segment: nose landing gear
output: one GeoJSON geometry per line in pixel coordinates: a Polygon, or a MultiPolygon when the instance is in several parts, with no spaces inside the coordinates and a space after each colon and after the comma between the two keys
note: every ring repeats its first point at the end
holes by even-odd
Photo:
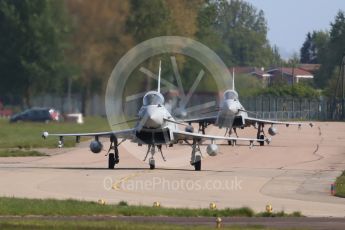
{"type": "Polygon", "coordinates": [[[155,161],[154,156],[156,152],[156,148],[157,146],[157,149],[160,153],[163,160],[166,161],[166,159],[163,154],[162,151],[162,145],[160,145],[154,146],[156,145],[151,144],[149,146],[148,144],[148,149],[144,159],[143,161],[146,161],[147,158],[149,153],[151,154],[151,156],[149,160],[149,166],[151,170],[155,169],[155,161]]]}
{"type": "MultiPolygon", "coordinates": [[[[231,137],[232,131],[233,130],[237,138],[238,138],[238,136],[236,128],[227,128],[224,136],[226,136],[227,132],[229,135],[229,137],[231,137]]],[[[228,146],[229,145],[235,146],[236,144],[236,140],[229,140],[228,142],[228,146]]]]}

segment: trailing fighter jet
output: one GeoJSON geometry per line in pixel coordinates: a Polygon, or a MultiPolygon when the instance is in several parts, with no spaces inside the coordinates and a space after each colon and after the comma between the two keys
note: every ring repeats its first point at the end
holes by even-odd
{"type": "MultiPolygon", "coordinates": [[[[261,119],[254,118],[249,116],[248,113],[242,105],[239,100],[238,94],[235,89],[234,72],[233,69],[232,89],[226,90],[223,96],[223,100],[218,110],[218,114],[214,116],[209,116],[201,118],[189,119],[184,119],[183,121],[190,124],[195,123],[199,123],[199,130],[205,135],[205,130],[209,124],[213,124],[221,128],[226,128],[225,137],[227,134],[231,135],[233,130],[238,138],[236,128],[240,128],[242,129],[246,127],[253,126],[257,129],[257,139],[261,139],[259,140],[260,145],[264,145],[265,141],[263,141],[266,137],[264,130],[264,125],[270,125],[268,132],[271,136],[277,135],[278,129],[274,126],[279,125],[284,125],[288,126],[293,125],[300,127],[308,123],[295,122],[291,122],[277,121],[261,119]]],[[[229,140],[228,143],[234,145],[236,141],[229,140]]],[[[309,123],[308,125],[313,126],[313,123],[309,123]]]]}
{"type": "MultiPolygon", "coordinates": [[[[145,162],[150,153],[149,163],[150,169],[155,169],[155,162],[154,155],[158,150],[165,162],[165,158],[162,152],[162,145],[167,145],[171,147],[181,141],[188,143],[192,148],[191,158],[190,162],[197,172],[201,169],[201,155],[199,143],[209,141],[206,151],[211,156],[215,156],[219,151],[216,141],[224,140],[227,141],[248,141],[251,147],[255,141],[266,141],[263,139],[242,138],[207,135],[197,133],[193,133],[193,128],[190,126],[175,120],[169,112],[164,106],[164,97],[160,92],[161,70],[161,62],[159,66],[158,83],[158,87],[157,91],[149,91],[143,98],[143,104],[138,113],[137,123],[134,128],[116,131],[112,131],[93,133],[49,134],[48,132],[43,132],[42,136],[44,139],[50,136],[55,136],[59,137],[58,146],[62,148],[65,136],[75,136],[78,143],[81,136],[90,136],[95,138],[90,144],[90,150],[94,153],[100,153],[103,147],[99,137],[108,137],[110,140],[110,147],[108,151],[108,168],[113,169],[115,165],[119,163],[119,153],[118,146],[126,140],[130,140],[140,145],[147,145],[148,147],[144,160],[145,162]],[[178,125],[185,125],[185,131],[179,130],[178,125]],[[118,139],[122,139],[119,143],[118,139]]],[[[267,143],[270,140],[266,139],[267,143]]]]}

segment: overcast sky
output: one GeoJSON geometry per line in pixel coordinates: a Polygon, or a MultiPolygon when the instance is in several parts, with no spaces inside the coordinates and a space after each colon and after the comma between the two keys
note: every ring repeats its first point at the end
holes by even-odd
{"type": "Polygon", "coordinates": [[[277,45],[283,58],[287,58],[295,52],[299,52],[300,49],[305,39],[307,33],[316,30],[330,30],[330,23],[333,22],[336,15],[339,9],[345,11],[345,0],[245,0],[259,9],[264,11],[268,26],[268,38],[271,44],[277,45]]]}

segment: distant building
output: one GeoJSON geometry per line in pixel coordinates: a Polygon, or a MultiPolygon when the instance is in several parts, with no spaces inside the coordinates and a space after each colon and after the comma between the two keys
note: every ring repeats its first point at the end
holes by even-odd
{"type": "Polygon", "coordinates": [[[285,67],[281,67],[283,68],[277,68],[266,71],[271,75],[269,83],[271,84],[275,82],[276,81],[281,81],[285,82],[290,85],[294,83],[298,83],[302,80],[307,79],[312,79],[314,78],[313,74],[303,69],[299,68],[285,67]]]}
{"type": "MultiPolygon", "coordinates": [[[[256,77],[264,83],[264,85],[269,85],[277,81],[285,82],[290,85],[294,83],[298,83],[302,80],[307,79],[313,79],[315,72],[319,69],[320,65],[318,64],[300,64],[299,67],[294,68],[290,67],[270,68],[272,69],[266,70],[262,67],[263,68],[251,67],[234,67],[235,75],[244,74],[252,75],[256,77]]],[[[229,70],[232,72],[232,69],[229,70]]]]}
{"type": "Polygon", "coordinates": [[[298,66],[299,68],[309,72],[313,74],[313,75],[320,69],[321,65],[322,64],[299,64],[298,66]]]}
{"type": "MultiPolygon", "coordinates": [[[[252,75],[256,77],[264,83],[266,86],[269,81],[269,77],[270,79],[271,75],[265,71],[263,67],[259,68],[255,67],[234,67],[235,73],[235,75],[244,74],[252,75]]],[[[232,72],[232,69],[231,70],[232,72]]]]}

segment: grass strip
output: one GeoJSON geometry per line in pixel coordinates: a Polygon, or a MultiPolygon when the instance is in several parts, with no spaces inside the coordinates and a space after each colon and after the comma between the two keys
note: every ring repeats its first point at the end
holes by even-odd
{"type": "Polygon", "coordinates": [[[336,178],[335,187],[335,195],[339,197],[345,198],[345,171],[343,171],[341,175],[336,178]]]}
{"type": "MultiPolygon", "coordinates": [[[[1,148],[25,148],[27,149],[43,147],[57,147],[58,138],[54,137],[48,137],[45,141],[41,136],[43,131],[47,131],[50,133],[65,133],[88,132],[92,132],[109,131],[111,130],[109,126],[106,118],[98,117],[86,117],[84,124],[79,124],[67,122],[55,122],[45,123],[31,122],[9,123],[8,120],[4,120],[0,119],[0,144],[1,148]]],[[[66,147],[71,147],[75,146],[75,138],[71,137],[66,137],[64,145],[66,147]]]]}
{"type": "Polygon", "coordinates": [[[37,156],[47,156],[49,155],[36,151],[32,150],[28,150],[12,149],[3,149],[1,150],[0,151],[0,157],[20,157],[37,156]]]}
{"type": "Polygon", "coordinates": [[[231,209],[232,208],[218,209],[213,210],[206,208],[193,209],[185,208],[175,208],[129,205],[125,202],[121,202],[117,204],[109,204],[103,205],[96,202],[74,200],[70,199],[66,200],[46,199],[30,199],[22,198],[0,197],[0,215],[9,215],[24,216],[31,215],[54,216],[72,216],[93,215],[136,216],[165,216],[188,217],[216,217],[220,216],[225,217],[231,217],[235,216],[240,217],[267,216],[303,216],[298,212],[287,214],[283,212],[271,213],[256,213],[251,209],[247,207],[231,209]]]}
{"type": "MultiPolygon", "coordinates": [[[[180,230],[184,229],[191,230],[208,230],[215,227],[209,226],[199,226],[195,225],[185,226],[169,224],[143,223],[134,223],[119,221],[74,221],[52,220],[10,220],[0,220],[0,229],[13,230],[22,229],[26,230],[27,229],[43,230],[48,229],[86,229],[95,230],[102,229],[106,230],[110,229],[133,230],[141,229],[144,230],[180,230]]],[[[222,229],[231,230],[240,230],[269,229],[261,226],[223,226],[222,229]]]]}

